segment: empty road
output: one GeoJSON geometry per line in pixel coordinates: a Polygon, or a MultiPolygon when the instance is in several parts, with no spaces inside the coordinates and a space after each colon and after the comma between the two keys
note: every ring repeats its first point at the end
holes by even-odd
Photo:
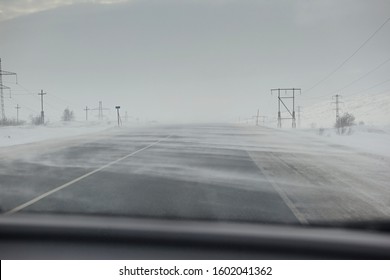
{"type": "Polygon", "coordinates": [[[92,135],[0,148],[0,204],[2,216],[30,212],[116,215],[121,216],[224,220],[267,223],[289,223],[306,224],[339,221],[362,221],[370,219],[390,218],[390,159],[365,153],[339,145],[332,144],[311,133],[238,125],[201,125],[151,126],[143,128],[123,127],[92,135]]]}

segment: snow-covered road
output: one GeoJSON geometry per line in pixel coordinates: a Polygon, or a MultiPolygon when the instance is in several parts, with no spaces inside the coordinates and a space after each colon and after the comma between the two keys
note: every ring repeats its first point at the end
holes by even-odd
{"type": "Polygon", "coordinates": [[[199,219],[213,219],[258,222],[293,223],[308,224],[341,221],[361,221],[390,218],[390,156],[335,142],[337,138],[318,135],[309,131],[278,130],[269,128],[238,125],[176,125],[114,129],[92,134],[0,148],[2,159],[0,163],[0,203],[4,214],[11,210],[34,212],[60,212],[199,219]],[[29,201],[34,201],[25,207],[17,208],[29,201]],[[43,195],[43,199],[35,199],[43,195]]]}

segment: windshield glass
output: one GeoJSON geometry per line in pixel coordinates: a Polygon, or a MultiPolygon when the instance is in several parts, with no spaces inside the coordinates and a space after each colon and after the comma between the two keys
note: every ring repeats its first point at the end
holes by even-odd
{"type": "Polygon", "coordinates": [[[0,215],[9,216],[25,213],[107,215],[128,217],[227,221],[305,225],[338,225],[345,223],[386,222],[390,220],[390,36],[390,1],[319,1],[151,0],[110,0],[0,1],[0,76],[1,98],[0,133],[0,215]]]}

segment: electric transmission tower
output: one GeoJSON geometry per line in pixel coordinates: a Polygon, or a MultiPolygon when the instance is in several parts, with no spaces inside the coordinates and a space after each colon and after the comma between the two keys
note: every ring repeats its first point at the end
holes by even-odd
{"type": "Polygon", "coordinates": [[[271,94],[275,91],[279,92],[278,93],[278,128],[282,128],[282,120],[285,119],[291,119],[292,121],[292,128],[296,128],[295,107],[295,93],[297,92],[301,93],[301,89],[299,88],[286,88],[282,89],[278,88],[279,89],[271,89],[271,94]],[[286,117],[282,117],[281,110],[281,105],[283,105],[285,109],[286,109],[290,116],[286,117]],[[292,99],[292,104],[286,104],[283,100],[284,99],[292,99]],[[284,91],[285,95],[286,96],[281,96],[281,91],[284,91]],[[292,106],[291,107],[290,109],[288,105],[292,106]]]}
{"type": "Polygon", "coordinates": [[[107,108],[103,108],[103,106],[102,101],[99,101],[99,105],[98,108],[90,109],[91,110],[98,110],[98,120],[102,121],[104,118],[103,111],[106,110],[110,110],[107,108]]]}
{"type": "Polygon", "coordinates": [[[16,78],[16,84],[17,82],[17,75],[16,73],[2,70],[1,61],[1,57],[0,59],[0,95],[1,111],[1,115],[2,121],[4,121],[6,120],[5,109],[4,100],[4,96],[3,89],[9,89],[9,87],[3,85],[3,80],[2,76],[7,75],[14,75],[16,78]]]}
{"type": "Polygon", "coordinates": [[[110,110],[107,108],[103,108],[103,106],[102,101],[99,101],[99,104],[98,108],[88,109],[89,110],[98,110],[98,120],[102,121],[104,117],[103,115],[103,111],[106,110],[110,110]]]}

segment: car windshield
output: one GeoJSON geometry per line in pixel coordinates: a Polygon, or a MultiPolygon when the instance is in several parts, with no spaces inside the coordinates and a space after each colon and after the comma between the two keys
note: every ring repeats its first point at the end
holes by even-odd
{"type": "Polygon", "coordinates": [[[18,0],[0,2],[0,77],[1,99],[0,134],[0,215],[41,214],[97,215],[186,220],[203,220],[268,224],[319,225],[340,226],[349,224],[390,222],[390,8],[388,0],[329,1],[155,0],[18,0]]]}

